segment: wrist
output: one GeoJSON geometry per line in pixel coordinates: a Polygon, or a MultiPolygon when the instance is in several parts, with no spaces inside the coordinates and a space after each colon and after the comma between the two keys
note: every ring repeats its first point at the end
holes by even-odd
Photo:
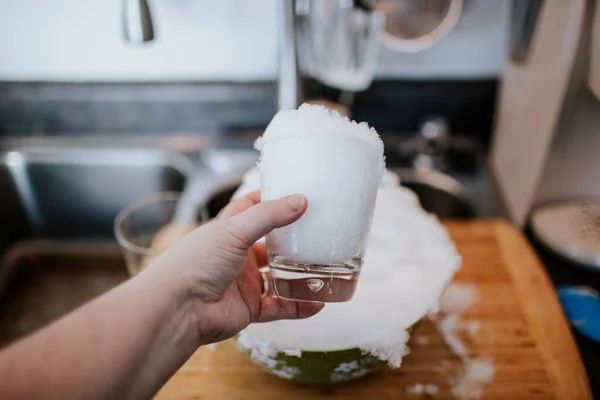
{"type": "Polygon", "coordinates": [[[188,349],[190,356],[202,343],[199,334],[197,313],[198,305],[193,294],[193,285],[190,279],[182,279],[181,275],[174,271],[167,265],[163,266],[156,262],[141,274],[147,274],[147,278],[152,281],[152,285],[158,293],[152,294],[164,299],[164,302],[167,306],[167,314],[165,327],[167,327],[171,342],[182,348],[188,349]]]}

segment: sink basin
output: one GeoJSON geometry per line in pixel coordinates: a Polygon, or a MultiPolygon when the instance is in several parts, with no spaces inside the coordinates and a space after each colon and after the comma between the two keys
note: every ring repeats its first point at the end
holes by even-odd
{"type": "Polygon", "coordinates": [[[37,237],[59,239],[111,238],[113,219],[123,207],[138,197],[160,191],[181,191],[185,183],[185,178],[192,165],[187,159],[175,153],[157,149],[74,148],[44,147],[10,149],[0,154],[0,186],[3,192],[3,202],[9,203],[0,210],[0,223],[5,229],[9,229],[0,245],[7,245],[10,237],[37,237]]]}
{"type": "MultiPolygon", "coordinates": [[[[420,171],[412,169],[392,168],[390,169],[400,176],[402,185],[413,191],[418,197],[423,208],[427,211],[436,215],[441,219],[468,219],[477,217],[477,211],[471,198],[471,195],[464,185],[455,179],[448,175],[437,171],[420,171]]],[[[212,215],[216,215],[216,213],[228,203],[238,186],[235,185],[218,192],[214,195],[209,203],[209,209],[212,215]]]]}
{"type": "MultiPolygon", "coordinates": [[[[256,162],[257,154],[247,148],[215,148],[196,150],[190,154],[157,146],[111,146],[59,144],[49,141],[43,144],[35,143],[7,146],[0,142],[0,265],[0,347],[48,323],[128,278],[120,250],[113,237],[113,222],[116,215],[125,205],[142,196],[161,191],[181,191],[192,173],[240,171],[256,162]]],[[[396,169],[405,185],[417,193],[424,208],[443,218],[470,218],[478,215],[466,189],[450,176],[441,173],[396,169]]],[[[214,217],[229,201],[240,183],[229,180],[211,198],[208,204],[210,215],[214,217]]]]}
{"type": "MultiPolygon", "coordinates": [[[[230,148],[203,150],[201,162],[197,151],[191,155],[181,151],[171,151],[159,146],[123,146],[56,144],[51,141],[44,143],[26,143],[11,147],[0,142],[0,249],[0,347],[46,324],[122,282],[128,278],[121,251],[113,237],[113,222],[119,211],[136,199],[159,191],[181,191],[192,173],[227,173],[255,163],[257,155],[253,150],[230,148]]],[[[237,185],[234,177],[209,202],[210,215],[214,216],[227,204],[237,185]]]]}
{"type": "Polygon", "coordinates": [[[113,240],[113,221],[118,212],[126,205],[138,197],[160,191],[181,191],[193,164],[181,154],[155,148],[120,148],[85,146],[83,147],[46,145],[4,147],[0,153],[0,228],[0,303],[0,346],[5,344],[46,324],[127,279],[120,249],[113,240]]]}
{"type": "Polygon", "coordinates": [[[112,242],[101,243],[42,241],[25,241],[14,246],[6,253],[0,268],[0,347],[33,331],[64,315],[70,311],[119,284],[128,278],[120,248],[112,242]]]}
{"type": "Polygon", "coordinates": [[[436,215],[441,219],[466,219],[475,218],[477,214],[474,204],[468,191],[460,182],[448,175],[437,171],[423,171],[411,169],[393,169],[400,176],[401,184],[415,192],[419,199],[422,207],[427,211],[436,215]]]}

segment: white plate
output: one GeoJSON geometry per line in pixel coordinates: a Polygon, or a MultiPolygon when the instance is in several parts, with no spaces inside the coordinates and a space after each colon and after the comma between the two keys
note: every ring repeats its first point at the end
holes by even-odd
{"type": "Polygon", "coordinates": [[[531,224],[533,232],[540,241],[552,250],[564,257],[578,263],[600,271],[600,199],[591,198],[551,204],[539,207],[532,213],[531,224]]]}

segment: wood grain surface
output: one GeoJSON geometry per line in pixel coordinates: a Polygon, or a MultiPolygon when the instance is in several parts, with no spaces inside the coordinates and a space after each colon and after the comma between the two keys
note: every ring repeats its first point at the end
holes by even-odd
{"type": "MultiPolygon", "coordinates": [[[[485,222],[451,222],[445,223],[463,258],[463,266],[454,281],[477,284],[481,298],[478,304],[463,317],[463,321],[478,321],[482,324],[475,338],[464,337],[473,356],[488,357],[494,360],[497,372],[493,383],[484,390],[483,399],[591,399],[585,372],[574,341],[550,282],[531,248],[519,232],[505,222],[489,221],[485,222]]],[[[236,351],[230,342],[219,343],[215,349],[201,348],[159,392],[157,399],[258,399],[262,400],[327,399],[415,399],[421,397],[407,394],[407,386],[417,383],[434,383],[441,389],[435,399],[453,399],[449,381],[460,373],[462,364],[447,348],[431,323],[426,322],[414,336],[424,337],[427,344],[418,345],[414,339],[411,343],[411,354],[405,357],[403,366],[395,371],[386,368],[364,379],[331,387],[312,387],[293,383],[265,373],[236,351]],[[451,366],[443,372],[439,368],[445,363],[451,366]]]]}

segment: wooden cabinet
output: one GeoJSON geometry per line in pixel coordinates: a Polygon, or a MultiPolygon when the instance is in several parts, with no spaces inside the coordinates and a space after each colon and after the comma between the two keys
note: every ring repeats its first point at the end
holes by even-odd
{"type": "Polygon", "coordinates": [[[531,207],[559,119],[562,112],[584,30],[585,14],[589,4],[586,0],[543,1],[528,51],[528,55],[524,62],[509,61],[504,71],[496,119],[496,124],[490,158],[490,166],[509,215],[513,222],[519,225],[523,224],[531,207]]]}

